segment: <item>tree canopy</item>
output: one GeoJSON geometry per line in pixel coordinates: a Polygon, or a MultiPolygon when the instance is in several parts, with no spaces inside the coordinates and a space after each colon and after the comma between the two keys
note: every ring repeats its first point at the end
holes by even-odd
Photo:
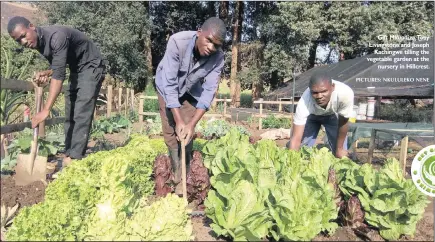
{"type": "Polygon", "coordinates": [[[316,59],[316,49],[321,44],[325,44],[340,51],[346,60],[371,53],[375,50],[368,47],[368,42],[375,41],[376,36],[381,34],[418,35],[433,36],[434,2],[373,2],[369,1],[351,2],[244,2],[241,16],[235,16],[236,1],[206,2],[73,2],[40,2],[36,4],[48,18],[48,24],[66,24],[83,31],[99,44],[109,63],[109,73],[118,79],[125,81],[141,91],[152,76],[150,65],[155,69],[163,56],[169,36],[182,30],[197,30],[208,17],[217,16],[224,16],[228,31],[224,49],[226,53],[226,63],[223,76],[230,77],[234,53],[233,42],[234,28],[240,28],[240,48],[236,48],[238,61],[235,82],[240,83],[242,89],[258,89],[260,95],[262,90],[277,88],[282,82],[293,79],[293,72],[302,72],[313,67],[316,59]],[[240,25],[234,26],[236,17],[241,18],[240,25]]]}

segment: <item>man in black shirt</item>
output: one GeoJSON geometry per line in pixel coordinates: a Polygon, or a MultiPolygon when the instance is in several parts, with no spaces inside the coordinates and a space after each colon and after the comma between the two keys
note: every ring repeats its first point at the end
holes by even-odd
{"type": "Polygon", "coordinates": [[[80,159],[85,155],[94,111],[98,94],[105,76],[105,69],[102,56],[95,44],[86,36],[81,32],[75,29],[63,26],[53,26],[37,27],[24,17],[16,16],[11,19],[8,24],[8,29],[9,35],[17,41],[22,46],[38,50],[50,63],[50,70],[39,72],[33,77],[38,84],[46,83],[51,75],[51,79],[48,98],[42,110],[32,118],[32,128],[34,128],[48,117],[51,109],[62,88],[63,81],[65,80],[67,64],[70,70],[69,85],[65,91],[65,151],[64,165],[68,165],[72,159],[80,159]]]}

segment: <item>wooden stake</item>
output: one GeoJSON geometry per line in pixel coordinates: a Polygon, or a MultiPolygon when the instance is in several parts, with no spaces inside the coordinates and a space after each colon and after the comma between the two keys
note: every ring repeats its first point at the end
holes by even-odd
{"type": "Polygon", "coordinates": [[[401,141],[400,158],[400,162],[402,165],[403,171],[403,175],[405,178],[406,174],[406,167],[407,159],[408,141],[408,136],[405,136],[401,141]]]}
{"type": "Polygon", "coordinates": [[[145,97],[141,95],[139,101],[138,114],[140,126],[141,128],[143,125],[143,114],[142,116],[143,110],[144,98],[145,97]]]}
{"type": "Polygon", "coordinates": [[[259,125],[259,130],[262,130],[262,121],[263,107],[263,103],[260,103],[260,110],[259,125]]]}
{"type": "Polygon", "coordinates": [[[352,150],[355,154],[358,146],[358,140],[355,140],[352,144],[352,150]]]}
{"type": "Polygon", "coordinates": [[[227,105],[227,104],[226,100],[223,101],[224,107],[224,119],[226,117],[227,105]]]}
{"type": "Polygon", "coordinates": [[[128,109],[129,103],[129,94],[128,96],[129,92],[129,88],[126,88],[126,95],[125,110],[124,115],[127,116],[128,109]]]}
{"type": "Polygon", "coordinates": [[[121,114],[122,107],[122,103],[121,98],[122,100],[122,94],[123,88],[121,87],[119,87],[118,94],[118,113],[121,114]]]}
{"type": "Polygon", "coordinates": [[[131,109],[129,110],[134,110],[134,90],[132,87],[131,92],[131,109]]]}
{"type": "Polygon", "coordinates": [[[112,104],[113,100],[113,94],[112,96],[113,87],[112,85],[108,85],[107,96],[107,111],[106,116],[107,118],[111,117],[112,104]]]}

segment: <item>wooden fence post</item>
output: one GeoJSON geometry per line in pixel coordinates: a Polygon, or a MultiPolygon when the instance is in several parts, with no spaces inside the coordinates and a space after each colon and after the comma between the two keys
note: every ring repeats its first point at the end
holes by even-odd
{"type": "Polygon", "coordinates": [[[224,106],[224,112],[223,110],[224,120],[226,117],[227,107],[227,103],[225,98],[223,102],[224,106]]]}
{"type": "Polygon", "coordinates": [[[120,87],[118,89],[118,113],[121,114],[122,106],[121,97],[122,99],[122,92],[123,88],[121,87],[120,87]]]}
{"type": "Polygon", "coordinates": [[[127,116],[129,104],[129,88],[126,88],[126,99],[125,108],[124,115],[127,116]]]}
{"type": "Polygon", "coordinates": [[[282,112],[282,102],[280,101],[282,101],[280,98],[279,103],[279,112],[282,112]]]}
{"type": "Polygon", "coordinates": [[[405,178],[406,174],[406,167],[407,159],[408,141],[408,136],[405,136],[401,141],[400,159],[400,163],[404,166],[402,166],[403,170],[403,175],[405,178]]]}
{"type": "Polygon", "coordinates": [[[134,110],[134,90],[132,87],[131,92],[131,110],[134,110]]]}
{"type": "Polygon", "coordinates": [[[262,130],[262,120],[263,108],[263,104],[261,101],[260,106],[260,110],[259,125],[259,130],[262,130]]]}
{"type": "Polygon", "coordinates": [[[139,99],[138,115],[140,127],[144,126],[143,125],[143,116],[142,116],[144,101],[144,97],[142,94],[139,99]]]}
{"type": "Polygon", "coordinates": [[[113,99],[112,95],[113,87],[112,85],[108,85],[107,94],[107,105],[106,109],[107,109],[106,117],[109,118],[111,116],[112,104],[113,99]]]}

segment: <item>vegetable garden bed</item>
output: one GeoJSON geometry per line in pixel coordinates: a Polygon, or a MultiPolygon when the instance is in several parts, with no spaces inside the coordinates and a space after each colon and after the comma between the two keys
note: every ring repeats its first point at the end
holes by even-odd
{"type": "Polygon", "coordinates": [[[153,171],[154,160],[167,151],[162,139],[153,140],[140,135],[133,135],[131,140],[124,146],[111,151],[97,152],[61,171],[58,179],[48,185],[45,191],[42,181],[22,188],[14,187],[12,177],[2,178],[2,203],[17,200],[24,205],[39,204],[22,208],[7,233],[10,240],[70,240],[190,240],[209,241],[235,239],[266,240],[294,239],[299,240],[333,241],[342,240],[382,240],[382,236],[394,240],[433,241],[433,204],[410,183],[402,178],[396,162],[390,160],[384,170],[378,171],[367,166],[361,166],[349,161],[337,160],[326,150],[305,150],[300,153],[278,148],[273,141],[259,141],[255,144],[251,144],[248,137],[233,129],[221,139],[195,142],[194,150],[202,150],[204,164],[209,170],[211,189],[204,201],[207,217],[191,217],[187,215],[188,209],[181,198],[170,195],[157,199],[153,195],[155,187],[153,171]],[[351,197],[359,197],[357,204],[365,213],[363,217],[348,212],[351,197]],[[385,181],[384,187],[373,188],[373,179],[385,181]],[[336,168],[335,179],[331,179],[330,167],[336,168]],[[381,195],[381,190],[389,193],[393,199],[381,195]],[[411,224],[403,227],[405,216],[411,224]],[[400,217],[392,217],[391,207],[400,217]],[[415,235],[397,236],[402,232],[415,235]],[[398,206],[406,201],[406,209],[398,206]],[[373,203],[375,196],[382,202],[373,203]],[[385,220],[385,215],[391,216],[391,220],[385,220]],[[379,212],[382,208],[387,210],[379,212]]]}

